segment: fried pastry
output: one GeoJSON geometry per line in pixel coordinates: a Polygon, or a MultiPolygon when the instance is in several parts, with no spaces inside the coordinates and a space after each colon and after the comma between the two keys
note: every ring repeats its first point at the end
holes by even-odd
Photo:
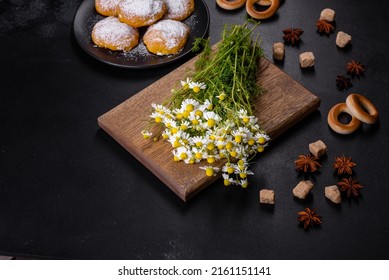
{"type": "Polygon", "coordinates": [[[110,16],[96,23],[92,31],[92,39],[95,44],[100,47],[109,49],[115,51],[129,51],[138,45],[139,41],[139,33],[137,29],[119,21],[118,18],[110,16]]]}
{"type": "Polygon", "coordinates": [[[190,30],[188,26],[182,22],[174,20],[167,19],[165,20],[161,20],[149,27],[143,37],[143,41],[148,51],[154,54],[159,55],[166,55],[175,54],[179,52],[185,45],[189,36],[190,30]]]}

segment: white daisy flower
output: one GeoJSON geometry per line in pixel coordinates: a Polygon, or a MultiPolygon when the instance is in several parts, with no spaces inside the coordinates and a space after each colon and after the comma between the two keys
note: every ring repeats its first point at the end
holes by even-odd
{"type": "Polygon", "coordinates": [[[189,84],[189,88],[193,90],[196,94],[197,93],[201,91],[199,90],[206,89],[206,85],[205,83],[197,82],[193,82],[193,81],[189,84]]]}
{"type": "Polygon", "coordinates": [[[184,82],[182,79],[181,83],[181,87],[182,86],[184,90],[188,89],[190,84],[193,82],[191,80],[188,76],[187,78],[184,82]]]}
{"type": "Polygon", "coordinates": [[[248,180],[247,179],[243,179],[238,181],[237,180],[237,184],[241,186],[243,188],[247,188],[248,186],[248,180]]]}
{"type": "Polygon", "coordinates": [[[144,139],[149,139],[152,135],[152,133],[146,130],[142,130],[141,133],[142,134],[144,139]]]}
{"type": "Polygon", "coordinates": [[[229,175],[225,173],[222,174],[224,185],[227,186],[228,186],[232,184],[235,184],[235,180],[233,178],[229,177],[229,175]]]}
{"type": "Polygon", "coordinates": [[[218,124],[221,120],[221,117],[214,112],[210,111],[208,111],[204,113],[204,119],[207,120],[207,124],[206,122],[208,128],[211,128],[218,124]]]}
{"type": "Polygon", "coordinates": [[[209,166],[204,166],[200,167],[200,169],[205,170],[207,176],[209,177],[216,176],[220,169],[220,168],[215,167],[208,165],[209,166]]]}
{"type": "Polygon", "coordinates": [[[188,98],[190,99],[185,99],[181,104],[181,110],[184,110],[190,113],[191,112],[195,110],[199,105],[199,102],[193,99],[192,99],[188,98]]]}

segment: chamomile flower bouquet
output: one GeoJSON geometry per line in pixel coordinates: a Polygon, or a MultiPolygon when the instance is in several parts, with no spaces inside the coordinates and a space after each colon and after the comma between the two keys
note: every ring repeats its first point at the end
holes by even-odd
{"type": "Polygon", "coordinates": [[[199,164],[199,168],[204,170],[206,176],[215,176],[221,171],[225,185],[239,185],[245,189],[248,185],[248,176],[254,173],[248,168],[256,154],[263,152],[269,141],[269,136],[261,129],[257,119],[253,114],[253,108],[254,100],[260,95],[262,90],[256,81],[256,76],[258,61],[263,54],[257,38],[253,39],[252,34],[258,23],[249,28],[249,22],[242,25],[226,26],[223,32],[221,41],[214,52],[209,44],[209,40],[198,39],[194,46],[195,50],[202,46],[203,50],[196,62],[195,69],[172,90],[172,97],[163,104],[152,104],[152,112],[150,116],[150,124],[160,126],[159,135],[153,135],[147,130],[142,131],[144,138],[157,141],[161,138],[169,142],[172,147],[172,160],[177,161],[182,161],[188,164],[199,164]],[[221,160],[226,164],[221,168],[215,167],[214,163],[221,160]]]}

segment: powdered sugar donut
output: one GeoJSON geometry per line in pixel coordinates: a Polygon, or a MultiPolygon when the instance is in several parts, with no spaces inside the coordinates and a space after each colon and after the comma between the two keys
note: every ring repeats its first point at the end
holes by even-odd
{"type": "Polygon", "coordinates": [[[129,51],[139,44],[139,34],[138,30],[126,24],[119,21],[118,18],[110,16],[96,23],[92,31],[92,39],[95,44],[100,47],[105,48],[116,51],[129,51]]]}
{"type": "Polygon", "coordinates": [[[167,12],[164,17],[164,19],[171,19],[175,20],[182,21],[189,17],[193,12],[195,8],[194,0],[165,0],[165,2],[167,6],[167,12]]]}
{"type": "Polygon", "coordinates": [[[117,12],[116,11],[118,3],[122,0],[95,0],[95,8],[98,13],[105,16],[116,16],[117,14],[117,12]]]}
{"type": "Polygon", "coordinates": [[[183,48],[186,43],[189,36],[190,30],[188,26],[182,22],[174,20],[167,19],[165,20],[161,20],[149,27],[143,37],[143,41],[145,45],[149,52],[159,55],[163,55],[176,54],[183,48]]]}
{"type": "Polygon", "coordinates": [[[164,0],[123,0],[119,2],[117,8],[117,12],[119,20],[131,26],[136,28],[150,25],[154,23],[163,17],[167,10],[164,0]]]}

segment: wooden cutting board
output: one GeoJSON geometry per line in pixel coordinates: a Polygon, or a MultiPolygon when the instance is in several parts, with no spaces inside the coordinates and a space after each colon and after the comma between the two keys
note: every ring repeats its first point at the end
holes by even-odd
{"type": "MultiPolygon", "coordinates": [[[[221,176],[207,177],[199,167],[207,164],[203,163],[190,165],[180,162],[173,161],[172,149],[169,142],[161,140],[154,142],[150,140],[144,140],[141,131],[146,128],[151,110],[151,103],[160,104],[170,96],[172,88],[176,88],[179,81],[187,78],[188,69],[193,68],[196,58],[195,57],[154,83],[98,118],[98,124],[104,130],[153,173],[167,186],[173,191],[185,202],[221,176]]],[[[259,62],[258,81],[266,91],[255,103],[255,114],[259,121],[262,128],[274,139],[318,108],[321,100],[266,59],[262,58],[259,62]]],[[[219,161],[217,167],[222,167],[225,162],[219,161]]]]}

